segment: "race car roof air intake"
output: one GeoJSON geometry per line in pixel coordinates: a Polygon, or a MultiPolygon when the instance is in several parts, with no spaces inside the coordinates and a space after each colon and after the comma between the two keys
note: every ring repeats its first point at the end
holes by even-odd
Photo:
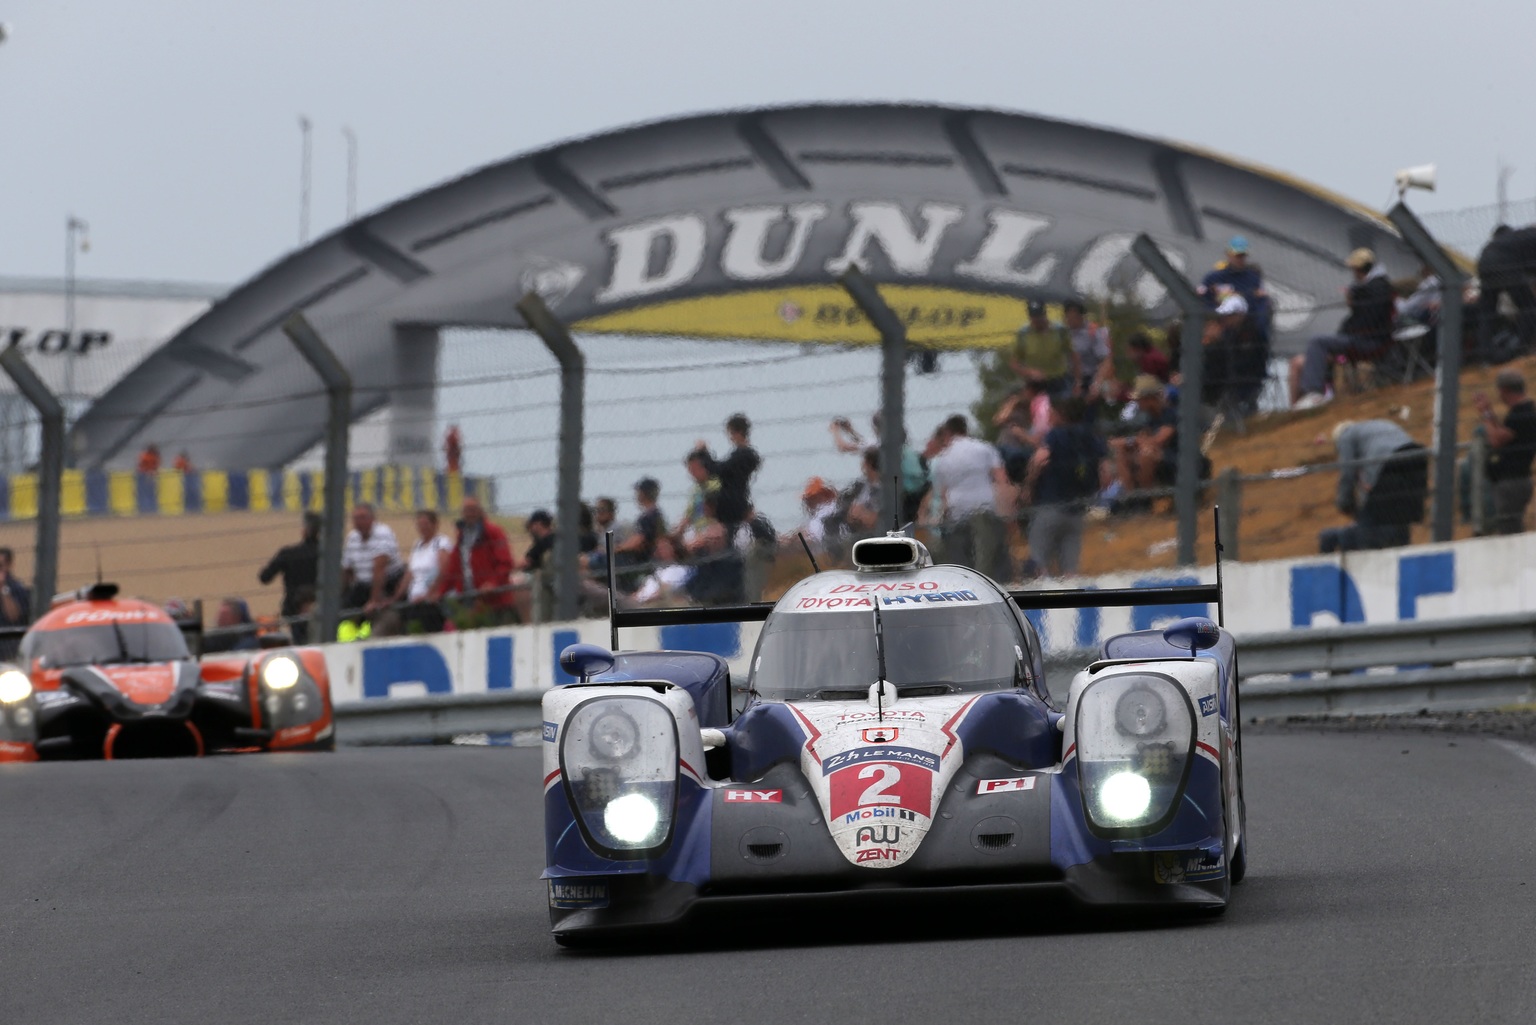
{"type": "Polygon", "coordinates": [[[894,571],[924,568],[932,565],[932,559],[925,546],[915,539],[896,534],[880,538],[865,539],[855,542],[852,552],[852,560],[856,569],[862,571],[894,571]]]}

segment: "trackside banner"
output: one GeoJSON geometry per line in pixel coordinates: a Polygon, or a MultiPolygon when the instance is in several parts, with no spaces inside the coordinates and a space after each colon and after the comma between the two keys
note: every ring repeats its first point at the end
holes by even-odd
{"type": "MultiPolygon", "coordinates": [[[[1226,565],[1227,626],[1239,635],[1346,623],[1448,618],[1503,613],[1536,608],[1536,538],[1536,534],[1333,556],[1226,565]]],[[[577,640],[607,645],[606,620],[514,627],[324,646],[336,701],[502,690],[539,690],[571,679],[558,666],[559,652],[577,640]]],[[[1185,615],[1215,615],[1215,608],[1189,606],[1064,610],[1030,614],[1049,651],[1092,646],[1114,633],[1149,628],[1185,615]]],[[[659,647],[716,652],[731,661],[733,676],[743,676],[758,632],[758,624],[725,624],[625,631],[620,644],[632,650],[659,647]]],[[[1082,586],[1103,588],[1211,582],[1214,567],[1197,570],[1108,575],[1080,582],[1082,586]]]]}

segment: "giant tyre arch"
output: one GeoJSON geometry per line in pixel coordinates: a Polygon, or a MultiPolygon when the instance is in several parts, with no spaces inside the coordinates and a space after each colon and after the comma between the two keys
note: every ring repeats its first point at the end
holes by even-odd
{"type": "Polygon", "coordinates": [[[1145,230],[1193,277],[1218,260],[1230,235],[1247,234],[1276,298],[1277,349],[1291,352],[1338,320],[1344,255],[1360,244],[1375,248],[1394,275],[1413,271],[1417,263],[1381,217],[1316,187],[1192,148],[1106,129],[1006,112],[929,106],[815,105],[701,115],[645,125],[565,143],[489,166],[397,202],[279,260],[216,304],[103,396],[75,425],[72,443],[77,465],[123,465],[146,440],[188,451],[201,466],[281,465],[321,440],[324,407],[279,327],[289,312],[303,310],[355,377],[357,416],[383,405],[403,375],[394,356],[399,332],[415,326],[523,326],[513,304],[531,288],[577,330],[838,343],[873,342],[875,334],[830,279],[852,261],[866,268],[909,323],[913,340],[939,346],[982,347],[1005,343],[1022,320],[1024,299],[1121,294],[1171,314],[1168,298],[1128,252],[1132,238],[1145,230]]]}

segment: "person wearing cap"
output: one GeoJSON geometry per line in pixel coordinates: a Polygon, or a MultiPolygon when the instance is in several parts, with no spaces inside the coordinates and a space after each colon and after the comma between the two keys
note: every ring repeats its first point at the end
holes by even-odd
{"type": "Polygon", "coordinates": [[[1220,261],[1205,275],[1198,289],[1199,294],[1215,309],[1227,295],[1236,294],[1243,298],[1259,332],[1267,338],[1272,317],[1272,306],[1264,285],[1262,269],[1250,261],[1249,241],[1243,235],[1235,235],[1229,241],[1224,260],[1220,261]]]}
{"type": "Polygon", "coordinates": [[[1493,518],[1491,534],[1511,534],[1523,532],[1526,511],[1533,494],[1532,465],[1536,452],[1536,404],[1527,396],[1525,380],[1519,372],[1507,368],[1496,375],[1495,386],[1499,402],[1506,406],[1507,412],[1501,424],[1487,395],[1479,391],[1473,398],[1489,448],[1486,473],[1493,499],[1493,518]]]}
{"type": "Polygon", "coordinates": [[[1205,351],[1205,370],[1202,382],[1202,401],[1209,405],[1219,405],[1244,417],[1254,412],[1268,372],[1269,347],[1244,297],[1232,291],[1216,306],[1215,317],[1207,322],[1203,340],[1205,351]]]}
{"type": "Polygon", "coordinates": [[[1044,302],[1032,299],[1028,304],[1029,321],[1018,333],[1010,361],[1012,368],[1021,380],[1034,380],[1043,383],[1052,396],[1077,395],[1083,375],[1082,361],[1073,346],[1070,332],[1064,327],[1050,323],[1044,302]]]}
{"type": "Polygon", "coordinates": [[[1290,377],[1290,395],[1293,408],[1309,409],[1328,401],[1327,390],[1333,362],[1340,357],[1356,360],[1372,357],[1390,345],[1396,296],[1385,269],[1370,249],[1358,248],[1349,254],[1346,264],[1354,276],[1346,297],[1348,312],[1336,334],[1315,336],[1308,344],[1306,354],[1292,358],[1290,377]]]}
{"type": "Polygon", "coordinates": [[[453,550],[443,562],[442,570],[429,593],[430,600],[438,600],[447,594],[477,592],[474,605],[482,617],[491,622],[504,622],[511,618],[519,602],[510,587],[513,568],[513,558],[506,533],[501,527],[487,518],[479,500],[471,496],[464,499],[453,550]]]}
{"type": "Polygon", "coordinates": [[[1178,430],[1178,406],[1168,400],[1165,384],[1146,374],[1137,376],[1133,384],[1132,393],[1142,425],[1136,435],[1113,438],[1109,443],[1117,474],[1122,488],[1127,491],[1172,486],[1177,476],[1178,430]]]}
{"type": "Polygon", "coordinates": [[[1428,464],[1423,449],[1396,423],[1385,418],[1360,421],[1343,421],[1334,426],[1331,437],[1340,466],[1336,497],[1336,508],[1355,519],[1353,525],[1323,529],[1319,536],[1319,548],[1322,553],[1380,549],[1407,545],[1410,540],[1410,524],[1423,520],[1427,489],[1428,464]]]}
{"type": "Polygon", "coordinates": [[[519,568],[528,572],[535,572],[544,568],[544,560],[553,550],[555,539],[553,515],[547,510],[539,508],[529,515],[525,522],[525,527],[532,541],[519,568]]]}
{"type": "Polygon", "coordinates": [[[801,499],[805,517],[801,532],[812,546],[819,550],[826,550],[827,543],[834,539],[828,535],[834,531],[838,506],[836,489],[818,475],[809,478],[802,492],[801,499]]]}

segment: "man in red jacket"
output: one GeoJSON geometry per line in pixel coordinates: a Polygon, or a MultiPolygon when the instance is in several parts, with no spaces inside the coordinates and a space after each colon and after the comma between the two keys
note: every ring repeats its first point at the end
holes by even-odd
{"type": "Polygon", "coordinates": [[[476,595],[475,608],[495,623],[511,620],[515,604],[514,593],[510,587],[513,559],[508,539],[503,529],[486,518],[483,507],[475,496],[464,499],[455,545],[433,590],[433,598],[441,598],[445,593],[490,592],[476,595]]]}

